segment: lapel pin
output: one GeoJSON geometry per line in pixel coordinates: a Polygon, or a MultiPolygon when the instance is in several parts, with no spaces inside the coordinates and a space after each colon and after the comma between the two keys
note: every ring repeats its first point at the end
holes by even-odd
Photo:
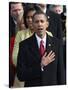
{"type": "Polygon", "coordinates": [[[47,45],[50,46],[51,46],[51,44],[47,45]]]}

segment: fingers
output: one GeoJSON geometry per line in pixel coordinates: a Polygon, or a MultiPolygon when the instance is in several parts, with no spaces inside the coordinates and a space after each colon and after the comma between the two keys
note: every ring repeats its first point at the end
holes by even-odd
{"type": "Polygon", "coordinates": [[[45,53],[42,59],[43,60],[43,64],[46,66],[47,65],[55,60],[55,53],[52,51],[50,51],[47,56],[47,53],[45,53]]]}
{"type": "Polygon", "coordinates": [[[50,59],[50,63],[54,61],[55,59],[54,57],[51,61],[50,59]]]}
{"type": "Polygon", "coordinates": [[[54,51],[50,56],[53,57],[51,56],[55,56],[55,55],[54,51]]]}
{"type": "Polygon", "coordinates": [[[54,52],[52,51],[50,51],[48,55],[49,56],[54,52]]]}
{"type": "Polygon", "coordinates": [[[50,51],[48,55],[49,56],[55,55],[56,54],[52,51],[50,51]]]}
{"type": "Polygon", "coordinates": [[[51,50],[47,56],[47,52],[44,52],[46,53],[42,56],[45,57],[43,56],[47,57],[45,56],[51,57],[55,57],[55,53],[52,51],[51,50]]]}
{"type": "Polygon", "coordinates": [[[53,59],[55,57],[55,53],[52,51],[51,50],[47,56],[47,52],[46,51],[42,58],[48,57],[48,59],[53,59]]]}
{"type": "Polygon", "coordinates": [[[51,61],[51,62],[55,60],[55,59],[54,57],[51,61]]]}
{"type": "Polygon", "coordinates": [[[51,50],[47,56],[48,62],[50,63],[55,60],[55,53],[52,51],[51,50]]]}
{"type": "Polygon", "coordinates": [[[50,63],[56,59],[54,57],[50,58],[52,57],[47,57],[47,61],[50,63]]]}
{"type": "Polygon", "coordinates": [[[55,53],[54,52],[48,57],[53,58],[55,57],[55,53]]]}

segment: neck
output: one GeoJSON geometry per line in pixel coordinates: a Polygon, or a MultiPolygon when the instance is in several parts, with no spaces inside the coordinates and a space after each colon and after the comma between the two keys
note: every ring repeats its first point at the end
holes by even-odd
{"type": "Polygon", "coordinates": [[[42,39],[45,37],[46,33],[44,34],[36,34],[42,39]]]}

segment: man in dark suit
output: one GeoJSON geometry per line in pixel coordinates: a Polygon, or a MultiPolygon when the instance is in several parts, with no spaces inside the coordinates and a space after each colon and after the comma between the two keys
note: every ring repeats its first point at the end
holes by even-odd
{"type": "Polygon", "coordinates": [[[63,61],[62,48],[60,43],[58,39],[54,37],[52,37],[48,35],[47,36],[46,30],[48,26],[48,22],[46,17],[44,13],[40,11],[39,11],[35,13],[33,17],[33,26],[35,30],[35,31],[34,35],[29,38],[25,40],[20,43],[18,56],[17,69],[17,76],[20,81],[25,81],[25,87],[40,86],[56,85],[61,85],[65,84],[65,71],[63,61]],[[40,41],[43,40],[42,42],[40,41]]]}
{"type": "Polygon", "coordinates": [[[9,13],[10,11],[9,16],[9,24],[10,36],[11,37],[15,36],[17,32],[17,22],[18,18],[20,21],[23,17],[24,9],[23,11],[23,6],[21,2],[10,2],[9,5],[9,11],[10,9],[9,13]]]}

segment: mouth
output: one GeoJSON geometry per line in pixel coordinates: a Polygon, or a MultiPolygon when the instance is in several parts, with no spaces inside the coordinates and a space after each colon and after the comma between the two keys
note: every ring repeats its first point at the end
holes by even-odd
{"type": "Polygon", "coordinates": [[[42,31],[44,29],[42,28],[38,28],[39,31],[42,31]]]}

